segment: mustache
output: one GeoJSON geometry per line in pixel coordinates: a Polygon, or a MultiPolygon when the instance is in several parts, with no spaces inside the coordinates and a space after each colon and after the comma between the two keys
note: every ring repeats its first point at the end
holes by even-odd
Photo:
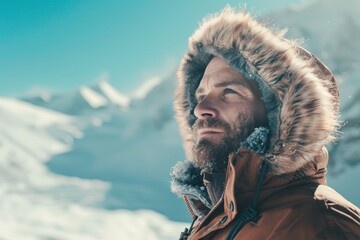
{"type": "Polygon", "coordinates": [[[196,120],[193,126],[193,130],[197,130],[203,128],[220,128],[224,130],[230,130],[230,128],[229,124],[225,123],[218,119],[212,118],[208,118],[206,119],[200,119],[196,120]]]}

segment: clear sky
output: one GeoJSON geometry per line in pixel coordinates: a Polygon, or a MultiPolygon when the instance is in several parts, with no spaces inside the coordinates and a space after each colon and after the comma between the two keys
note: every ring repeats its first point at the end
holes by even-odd
{"type": "Polygon", "coordinates": [[[173,1],[169,0],[140,0],[136,1],[126,0],[22,0],[0,0],[0,96],[19,96],[42,90],[47,90],[51,92],[58,92],[76,89],[82,85],[90,85],[96,83],[101,76],[108,76],[110,83],[127,95],[148,78],[167,75],[174,71],[187,46],[187,40],[204,16],[222,9],[228,3],[232,6],[239,6],[246,4],[247,8],[259,15],[277,9],[304,2],[303,0],[258,0],[254,1],[192,0],[173,1]]]}

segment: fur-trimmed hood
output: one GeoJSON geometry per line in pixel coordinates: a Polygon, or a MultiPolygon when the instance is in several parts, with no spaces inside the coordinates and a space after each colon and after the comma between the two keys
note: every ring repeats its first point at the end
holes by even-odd
{"type": "Polygon", "coordinates": [[[338,125],[339,95],[334,77],[325,65],[318,59],[295,43],[282,37],[282,35],[271,30],[245,12],[236,12],[228,6],[219,14],[205,19],[199,28],[189,39],[189,48],[182,60],[178,70],[178,80],[174,105],[184,143],[185,151],[188,159],[192,159],[193,136],[191,128],[196,119],[194,115],[194,109],[197,103],[195,97],[195,91],[198,86],[207,65],[213,56],[221,57],[232,67],[241,72],[249,79],[257,82],[263,95],[270,129],[270,134],[268,148],[264,155],[270,166],[271,172],[276,175],[294,172],[304,166],[318,155],[324,145],[330,141],[334,140],[338,125]]]}

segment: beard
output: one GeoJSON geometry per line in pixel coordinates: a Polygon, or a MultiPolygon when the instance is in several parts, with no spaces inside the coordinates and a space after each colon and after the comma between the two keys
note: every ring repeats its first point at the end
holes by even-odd
{"type": "Polygon", "coordinates": [[[202,120],[203,119],[198,119],[193,126],[193,130],[195,143],[192,150],[194,158],[193,162],[195,166],[201,169],[205,169],[206,168],[212,172],[225,172],[227,167],[229,154],[236,151],[240,146],[242,141],[244,141],[254,130],[256,126],[255,123],[257,122],[255,117],[246,117],[240,114],[237,120],[235,129],[232,129],[229,124],[218,119],[210,118],[202,120]],[[198,130],[202,128],[212,128],[221,129],[223,132],[223,139],[217,142],[210,138],[199,138],[197,134],[198,130]]]}

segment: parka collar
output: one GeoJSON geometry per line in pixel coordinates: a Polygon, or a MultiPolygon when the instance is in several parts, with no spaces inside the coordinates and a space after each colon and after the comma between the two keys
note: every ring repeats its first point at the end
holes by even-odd
{"type": "MultiPolygon", "coordinates": [[[[242,209],[250,204],[253,199],[259,179],[259,174],[261,170],[261,163],[267,158],[243,148],[236,153],[230,154],[229,163],[227,171],[227,180],[224,199],[225,207],[226,212],[229,205],[230,207],[232,201],[234,204],[234,209],[242,209]]],[[[328,159],[328,154],[326,148],[324,147],[316,158],[305,167],[295,172],[278,176],[271,174],[267,174],[262,184],[262,188],[259,200],[259,206],[268,197],[286,188],[290,188],[295,185],[304,184],[326,184],[325,177],[326,166],[328,159]]],[[[228,212],[231,213],[230,208],[228,212]]]]}

